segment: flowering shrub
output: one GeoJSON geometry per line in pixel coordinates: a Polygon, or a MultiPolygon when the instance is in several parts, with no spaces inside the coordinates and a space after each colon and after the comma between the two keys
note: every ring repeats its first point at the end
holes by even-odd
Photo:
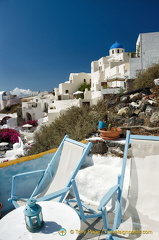
{"type": "Polygon", "coordinates": [[[18,138],[19,134],[16,130],[7,128],[3,129],[0,129],[0,136],[2,140],[3,141],[8,142],[13,144],[14,143],[19,142],[18,138]]]}
{"type": "Polygon", "coordinates": [[[29,120],[31,121],[26,121],[23,125],[27,124],[31,124],[33,127],[37,127],[38,125],[38,121],[36,120],[31,120],[33,121],[29,120]]]}

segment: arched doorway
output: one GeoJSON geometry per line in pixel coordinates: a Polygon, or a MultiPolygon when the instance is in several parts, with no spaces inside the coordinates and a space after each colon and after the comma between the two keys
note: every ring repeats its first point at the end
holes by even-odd
{"type": "Polygon", "coordinates": [[[32,117],[31,114],[27,112],[26,115],[27,120],[26,118],[27,121],[32,121],[32,117]]]}

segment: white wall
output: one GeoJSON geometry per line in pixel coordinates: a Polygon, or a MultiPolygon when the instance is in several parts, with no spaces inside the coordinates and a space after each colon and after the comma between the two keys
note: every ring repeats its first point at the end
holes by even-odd
{"type": "Polygon", "coordinates": [[[35,104],[33,101],[32,103],[28,103],[30,104],[24,103],[26,104],[22,106],[22,111],[23,117],[25,120],[25,121],[29,120],[27,118],[27,113],[28,113],[32,116],[32,120],[36,120],[40,118],[43,118],[44,117],[44,113],[41,108],[41,103],[36,103],[36,106],[37,107],[32,107],[32,105],[35,105],[35,104]]]}
{"type": "Polygon", "coordinates": [[[109,94],[115,94],[119,93],[120,89],[121,88],[117,88],[113,87],[115,88],[111,88],[103,89],[101,91],[102,95],[109,94]]]}
{"type": "Polygon", "coordinates": [[[139,36],[136,43],[136,53],[138,49],[139,44],[140,46],[140,51],[139,55],[140,57],[130,59],[130,73],[129,78],[135,78],[137,75],[138,71],[145,69],[151,66],[156,63],[159,63],[159,32],[154,32],[150,33],[147,33],[139,34],[139,36]]]}
{"type": "Polygon", "coordinates": [[[84,94],[84,99],[91,99],[91,91],[88,91],[86,88],[84,94]]]}
{"type": "Polygon", "coordinates": [[[50,105],[49,109],[48,110],[48,119],[49,123],[50,123],[56,119],[56,118],[60,116],[61,112],[62,113],[69,108],[73,106],[77,106],[80,107],[81,105],[81,100],[79,99],[76,99],[72,100],[58,100],[60,101],[56,100],[55,99],[54,104],[50,105]]]}
{"type": "Polygon", "coordinates": [[[67,93],[66,91],[68,90],[68,93],[71,94],[72,94],[78,90],[82,83],[86,82],[88,84],[90,83],[91,75],[88,73],[79,73],[77,74],[71,73],[69,79],[70,80],[64,83],[59,84],[59,88],[58,92],[56,89],[56,99],[58,99],[58,95],[61,95],[62,100],[63,99],[63,95],[67,93]]]}
{"type": "MultiPolygon", "coordinates": [[[[116,49],[115,47],[115,49],[111,49],[109,52],[110,55],[105,57],[100,58],[98,61],[95,61],[91,63],[91,80],[92,78],[91,90],[97,92],[95,91],[100,91],[102,87],[101,86],[101,82],[107,82],[108,79],[114,77],[121,77],[125,78],[125,72],[126,74],[129,70],[129,57],[128,53],[125,52],[123,48],[116,49]],[[118,52],[119,49],[119,54],[118,52]]],[[[108,87],[125,87],[123,82],[115,82],[108,83],[108,87]]]]}
{"type": "Polygon", "coordinates": [[[141,58],[132,58],[128,61],[130,61],[130,69],[129,78],[132,79],[136,77],[138,73],[141,69],[141,58]]]}
{"type": "Polygon", "coordinates": [[[23,117],[25,120],[26,122],[27,118],[27,113],[28,113],[32,116],[32,120],[36,120],[45,116],[45,112],[43,111],[47,110],[48,106],[54,101],[54,96],[51,94],[49,94],[46,92],[42,93],[41,93],[37,96],[33,97],[29,99],[25,102],[24,100],[22,103],[22,111],[23,117]]]}
{"type": "Polygon", "coordinates": [[[49,109],[48,112],[48,122],[51,123],[54,121],[56,121],[54,120],[60,116],[60,111],[52,110],[54,109],[49,109]]]}
{"type": "Polygon", "coordinates": [[[156,61],[159,61],[159,32],[155,32],[155,33],[142,34],[141,36],[142,40],[141,57],[142,57],[143,67],[144,68],[150,67],[153,64],[151,63],[156,63],[156,61]]]}
{"type": "Polygon", "coordinates": [[[56,108],[56,110],[66,109],[71,107],[74,106],[80,106],[80,99],[74,99],[72,100],[64,100],[56,101],[55,99],[54,104],[54,105],[56,108]]]}

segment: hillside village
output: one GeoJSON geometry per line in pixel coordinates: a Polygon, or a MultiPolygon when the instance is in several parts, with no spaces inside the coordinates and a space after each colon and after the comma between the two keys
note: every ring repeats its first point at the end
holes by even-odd
{"type": "MultiPolygon", "coordinates": [[[[32,194],[34,187],[40,185],[39,179],[47,179],[39,193],[39,203],[54,204],[56,201],[50,201],[52,193],[57,196],[66,189],[57,191],[64,178],[64,184],[69,171],[71,172],[71,183],[73,179],[76,188],[78,187],[80,196],[79,200],[84,202],[84,206],[88,205],[87,215],[92,207],[95,220],[84,222],[78,218],[82,223],[79,239],[83,239],[83,232],[89,228],[96,229],[108,229],[102,224],[105,219],[112,223],[112,216],[116,211],[114,192],[118,204],[120,195],[124,214],[121,226],[124,238],[133,239],[140,238],[149,239],[149,234],[124,234],[131,231],[129,229],[146,229],[145,233],[150,232],[153,240],[157,239],[158,233],[158,199],[154,182],[158,182],[158,148],[157,137],[143,135],[159,135],[159,33],[152,33],[140,34],[137,41],[135,54],[126,52],[120,43],[115,43],[110,47],[109,55],[91,63],[91,73],[71,73],[67,82],[62,83],[50,93],[43,92],[27,97],[19,98],[10,92],[2,91],[0,93],[0,181],[1,188],[0,197],[0,219],[2,214],[1,226],[2,235],[5,236],[8,228],[8,218],[18,210],[22,212],[22,206],[17,208],[20,199],[24,205],[25,199],[32,194]],[[156,77],[149,82],[153,85],[147,84],[139,88],[134,88],[139,72],[146,73],[153,68],[157,67],[156,77]],[[102,136],[97,124],[100,123],[114,126],[115,131],[120,130],[120,138],[105,140],[102,136]],[[76,161],[79,157],[81,151],[84,156],[83,146],[90,146],[87,153],[87,157],[82,161],[76,176],[72,172],[76,161]],[[108,205],[101,208],[110,215],[104,219],[94,211],[102,202],[108,205]],[[129,131],[127,131],[127,138],[125,139],[127,129],[131,129],[131,134],[136,134],[136,144],[133,151],[133,143],[128,140],[129,131]],[[43,192],[47,194],[52,181],[55,187],[44,201],[40,202],[43,192]],[[68,143],[63,142],[56,152],[56,148],[67,133],[70,137],[68,143]],[[87,140],[78,143],[71,152],[73,141],[87,140]],[[127,231],[124,225],[130,220],[127,231]],[[61,163],[56,163],[59,156],[61,163]],[[124,184],[119,184],[123,177],[124,184]],[[149,141],[150,137],[152,137],[154,141],[149,141]],[[144,136],[148,141],[143,141],[144,136]],[[13,202],[17,204],[13,206],[13,202]]],[[[32,236],[37,233],[28,232],[24,220],[24,213],[21,218],[17,213],[18,218],[13,215],[14,229],[14,235],[18,236],[20,229],[25,229],[23,236],[32,236]],[[23,227],[19,226],[23,220],[23,227]]],[[[45,221],[43,230],[36,236],[50,235],[58,231],[52,232],[52,225],[47,225],[47,215],[43,215],[45,221]]],[[[48,207],[47,212],[51,215],[50,222],[59,223],[59,218],[55,221],[55,216],[59,216],[59,210],[54,215],[54,219],[50,213],[54,207],[48,207]]],[[[69,195],[73,203],[77,190],[73,192],[72,187],[69,195]]],[[[92,238],[89,234],[89,239],[97,240],[97,236],[92,238]]],[[[113,235],[113,239],[122,239],[117,237],[113,235]]],[[[67,198],[66,201],[58,204],[67,204],[67,198]]],[[[42,210],[44,214],[44,204],[42,210]]]]}
{"type": "Polygon", "coordinates": [[[34,131],[39,129],[43,125],[48,125],[50,124],[70,107],[75,106],[81,107],[84,106],[92,106],[98,103],[98,100],[105,99],[107,103],[107,107],[110,113],[109,117],[113,116],[113,121],[117,123],[118,126],[128,125],[129,126],[146,124],[146,118],[153,125],[158,117],[155,112],[157,106],[157,95],[155,95],[153,89],[149,89],[148,93],[140,92],[134,93],[127,95],[126,93],[132,90],[133,79],[136,79],[138,73],[159,62],[159,32],[152,33],[139,34],[136,44],[136,52],[126,52],[123,46],[117,42],[111,45],[109,51],[109,55],[101,58],[91,63],[91,73],[70,73],[69,80],[63,83],[60,83],[58,88],[55,88],[51,93],[45,92],[40,92],[38,95],[20,99],[13,95],[9,92],[3,91],[0,92],[0,110],[8,106],[18,104],[21,102],[21,107],[17,107],[17,115],[12,116],[7,120],[6,124],[1,125],[1,128],[9,127],[10,128],[17,129],[23,137],[23,142],[27,143],[33,139],[34,131]],[[38,121],[38,127],[25,129],[21,127],[28,121],[38,121]],[[122,93],[124,95],[119,98],[122,93]],[[117,116],[114,119],[114,114],[117,116]]]}
{"type": "Polygon", "coordinates": [[[81,106],[86,105],[91,106],[97,103],[99,99],[103,99],[109,94],[115,94],[120,93],[131,90],[132,79],[134,79],[140,71],[145,69],[149,67],[153,64],[159,62],[159,32],[155,33],[151,33],[139,34],[136,44],[136,53],[131,53],[125,52],[124,47],[119,43],[115,43],[110,47],[109,52],[109,56],[103,57],[96,61],[92,61],[91,66],[91,73],[70,73],[69,80],[63,83],[59,84],[59,87],[54,89],[53,94],[41,93],[37,96],[33,98],[26,100],[26,99],[22,101],[22,109],[18,113],[18,121],[26,120],[35,120],[41,118],[45,116],[47,110],[48,122],[50,123],[63,112],[68,108],[74,105],[77,106],[81,106]],[[79,89],[82,84],[90,85],[90,91],[86,87],[84,92],[79,91],[79,89]]]}

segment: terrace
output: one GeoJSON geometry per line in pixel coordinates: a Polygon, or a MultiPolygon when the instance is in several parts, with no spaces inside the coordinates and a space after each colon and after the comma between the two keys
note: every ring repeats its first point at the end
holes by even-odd
{"type": "MultiPolygon", "coordinates": [[[[76,181],[79,191],[81,197],[91,208],[96,209],[99,202],[102,197],[107,191],[115,183],[121,168],[122,159],[117,157],[96,155],[89,155],[81,168],[76,178],[76,181]]],[[[7,200],[10,198],[11,190],[11,184],[12,176],[17,174],[36,170],[45,169],[50,161],[50,159],[54,154],[56,150],[54,149],[37,155],[21,158],[0,164],[0,201],[3,205],[2,213],[2,217],[14,209],[13,205],[7,200]]],[[[78,235],[77,239],[88,239],[97,240],[105,239],[105,230],[103,224],[102,218],[90,218],[85,222],[81,221],[81,229],[74,229],[74,234],[78,235]]],[[[140,239],[144,240],[151,239],[155,240],[158,232],[156,225],[158,221],[157,213],[158,209],[156,207],[153,219],[151,218],[144,222],[144,215],[142,214],[140,222],[135,226],[135,230],[144,230],[146,225],[146,230],[150,230],[154,233],[150,235],[148,234],[143,235],[141,234],[124,234],[129,239],[140,239]]],[[[140,212],[147,212],[147,207],[143,208],[143,200],[144,194],[142,192],[145,181],[143,177],[143,171],[142,168],[135,177],[135,183],[136,185],[140,179],[142,189],[135,187],[136,191],[140,191],[141,197],[138,201],[140,212]]],[[[123,192],[123,198],[130,203],[130,197],[127,199],[128,192],[131,185],[129,185],[130,181],[130,172],[132,167],[131,158],[127,162],[125,180],[123,192]]],[[[149,170],[145,175],[147,176],[148,172],[151,176],[157,176],[158,166],[157,160],[155,163],[153,156],[150,156],[152,160],[148,162],[149,170]]],[[[153,205],[158,198],[156,194],[153,190],[144,202],[149,203],[149,208],[153,209],[153,205]]],[[[108,206],[108,213],[110,228],[112,225],[112,220],[115,213],[111,211],[111,206],[108,206]]],[[[20,191],[29,195],[32,191],[32,189],[27,187],[24,190],[25,182],[22,183],[20,191]]],[[[118,229],[121,231],[131,230],[133,226],[129,225],[127,227],[118,229]]],[[[29,181],[27,179],[27,186],[33,186],[36,179],[29,181]]],[[[125,206],[124,209],[129,209],[128,203],[123,201],[125,206]]],[[[149,147],[149,152],[153,153],[154,149],[153,146],[149,147]]],[[[126,214],[125,213],[125,220],[131,217],[126,214]]],[[[148,209],[148,214],[152,215],[150,211],[148,209]]],[[[145,169],[147,162],[145,158],[145,169]]],[[[148,183],[146,188],[149,189],[148,183]]]]}

